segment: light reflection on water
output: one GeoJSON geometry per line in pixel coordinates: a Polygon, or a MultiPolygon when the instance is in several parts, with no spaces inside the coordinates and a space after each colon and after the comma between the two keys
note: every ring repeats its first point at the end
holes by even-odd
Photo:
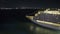
{"type": "Polygon", "coordinates": [[[27,23],[30,25],[28,25],[30,30],[33,34],[59,34],[60,31],[52,30],[44,28],[41,27],[31,23],[27,23]]]}
{"type": "Polygon", "coordinates": [[[27,21],[25,21],[23,22],[17,19],[9,18],[9,19],[7,19],[6,21],[4,21],[4,23],[6,22],[6,23],[9,23],[9,24],[4,24],[1,26],[1,29],[0,29],[0,34],[2,33],[2,34],[59,34],[60,33],[60,31],[53,31],[53,30],[46,29],[39,26],[35,24],[33,24],[33,22],[30,22],[30,21],[27,22],[27,21]],[[9,22],[10,22],[10,23],[9,22]],[[2,26],[3,26],[3,27],[2,26]],[[4,28],[3,27],[4,27],[4,28]],[[3,28],[3,29],[2,29],[3,28]],[[2,29],[2,30],[1,29],[2,29]]]}

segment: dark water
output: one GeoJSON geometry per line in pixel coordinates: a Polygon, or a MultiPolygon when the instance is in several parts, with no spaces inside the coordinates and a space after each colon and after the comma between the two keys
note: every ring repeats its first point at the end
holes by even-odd
{"type": "MultiPolygon", "coordinates": [[[[22,12],[19,12],[16,10],[15,12],[12,10],[12,11],[10,11],[10,12],[6,11],[5,10],[0,12],[0,34],[60,34],[60,31],[52,30],[51,29],[47,29],[36,24],[35,24],[26,18],[25,18],[25,12],[22,11],[22,12]],[[4,13],[6,13],[6,17],[4,13]],[[11,13],[11,14],[8,14],[8,13],[11,13]],[[14,13],[15,13],[15,16],[14,13]],[[13,12],[12,11],[13,11],[13,12]],[[16,11],[17,11],[17,12],[16,11]],[[11,13],[12,12],[12,13],[11,13]],[[17,13],[18,12],[18,13],[17,13]],[[3,14],[3,15],[2,15],[3,14]],[[12,14],[12,15],[11,15],[12,14]]],[[[24,11],[26,11],[24,10],[24,11]]],[[[29,11],[30,11],[30,10],[29,11]]],[[[29,12],[28,12],[29,13],[29,12]]]]}
{"type": "Polygon", "coordinates": [[[21,20],[21,17],[13,17],[9,16],[11,17],[6,17],[2,18],[1,22],[0,23],[1,23],[0,26],[0,34],[59,34],[59,31],[52,30],[41,27],[35,24],[27,19],[26,20],[24,16],[24,19],[23,16],[21,20]]]}

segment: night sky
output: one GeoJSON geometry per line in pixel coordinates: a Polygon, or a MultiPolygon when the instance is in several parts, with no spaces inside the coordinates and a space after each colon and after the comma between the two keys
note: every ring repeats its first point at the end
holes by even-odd
{"type": "Polygon", "coordinates": [[[27,7],[30,8],[28,7],[37,8],[59,8],[60,6],[59,2],[60,4],[59,0],[0,0],[0,7],[3,8],[17,8],[15,7],[20,8],[27,7]]]}

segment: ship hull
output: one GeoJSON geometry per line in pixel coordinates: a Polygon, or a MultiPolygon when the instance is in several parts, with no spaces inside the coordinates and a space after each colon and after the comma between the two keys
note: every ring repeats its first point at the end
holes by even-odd
{"type": "Polygon", "coordinates": [[[39,24],[36,20],[32,20],[34,23],[39,25],[45,27],[56,30],[60,30],[60,27],[58,26],[54,26],[47,24],[45,24],[40,22],[39,24]]]}

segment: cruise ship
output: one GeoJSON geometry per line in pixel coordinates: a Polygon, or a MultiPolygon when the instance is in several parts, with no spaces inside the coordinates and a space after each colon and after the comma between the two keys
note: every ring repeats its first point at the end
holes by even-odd
{"type": "Polygon", "coordinates": [[[43,11],[38,10],[37,13],[33,14],[35,15],[33,16],[26,15],[26,18],[30,19],[31,21],[41,26],[49,28],[56,30],[60,30],[60,9],[56,10],[53,10],[47,9],[43,11]]]}

